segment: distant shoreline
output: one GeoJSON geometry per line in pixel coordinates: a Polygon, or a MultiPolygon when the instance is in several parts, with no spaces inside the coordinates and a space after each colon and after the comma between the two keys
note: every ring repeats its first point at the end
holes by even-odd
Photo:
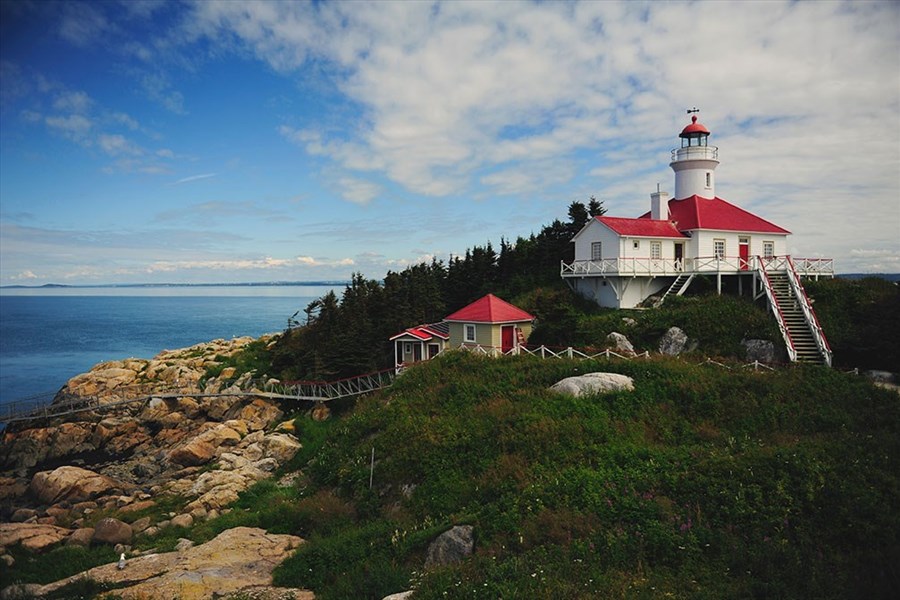
{"type": "Polygon", "coordinates": [[[349,280],[339,281],[294,281],[254,282],[232,283],[133,283],[111,284],[93,284],[79,285],[57,284],[51,283],[33,286],[17,284],[0,286],[0,289],[30,289],[34,290],[47,289],[105,289],[128,288],[179,288],[202,287],[276,287],[280,286],[287,287],[345,286],[351,284],[349,280]]]}

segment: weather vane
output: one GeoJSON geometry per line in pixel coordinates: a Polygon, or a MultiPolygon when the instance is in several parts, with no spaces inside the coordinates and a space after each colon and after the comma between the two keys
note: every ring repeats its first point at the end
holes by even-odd
{"type": "Polygon", "coordinates": [[[700,109],[694,107],[691,109],[686,110],[687,114],[695,113],[699,113],[700,111],[700,109]]]}

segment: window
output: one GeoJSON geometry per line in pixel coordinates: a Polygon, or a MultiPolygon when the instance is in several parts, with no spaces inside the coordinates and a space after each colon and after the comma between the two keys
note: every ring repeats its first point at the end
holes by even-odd
{"type": "Polygon", "coordinates": [[[640,247],[640,241],[638,240],[634,240],[633,243],[633,248],[634,250],[638,250],[640,247]]]}
{"type": "Polygon", "coordinates": [[[412,343],[408,342],[404,342],[404,354],[408,354],[407,355],[412,353],[412,343]]]}
{"type": "Polygon", "coordinates": [[[769,259],[774,258],[774,241],[763,241],[763,254],[764,258],[769,259]]]}
{"type": "Polygon", "coordinates": [[[712,173],[708,172],[706,174],[706,187],[709,188],[711,187],[711,174],[712,173]]]}
{"type": "Polygon", "coordinates": [[[473,324],[464,324],[464,342],[476,342],[476,326],[473,324]]]}
{"type": "Polygon", "coordinates": [[[661,242],[657,241],[651,241],[651,259],[661,259],[661,242]]]}
{"type": "Polygon", "coordinates": [[[715,256],[720,259],[725,258],[725,239],[714,239],[714,244],[715,256]]]}
{"type": "Polygon", "coordinates": [[[601,249],[602,243],[600,242],[592,242],[591,247],[591,261],[599,261],[602,257],[602,253],[601,249]]]}

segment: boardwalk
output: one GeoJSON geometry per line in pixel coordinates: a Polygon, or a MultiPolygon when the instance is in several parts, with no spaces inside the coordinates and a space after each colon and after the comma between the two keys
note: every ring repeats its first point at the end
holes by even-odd
{"type": "Polygon", "coordinates": [[[114,390],[102,398],[75,396],[57,399],[55,395],[43,395],[3,405],[0,414],[0,423],[7,424],[16,422],[55,418],[91,411],[100,412],[146,403],[153,399],[167,400],[184,397],[199,398],[226,397],[256,397],[293,402],[324,402],[371,392],[390,386],[396,377],[395,369],[381,371],[329,382],[285,382],[248,380],[239,388],[233,385],[217,392],[207,392],[198,388],[191,389],[181,386],[166,390],[152,385],[124,386],[114,390]]]}

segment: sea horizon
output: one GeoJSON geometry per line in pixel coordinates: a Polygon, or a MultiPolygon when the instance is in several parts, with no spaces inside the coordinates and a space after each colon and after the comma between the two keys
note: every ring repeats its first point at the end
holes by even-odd
{"type": "Polygon", "coordinates": [[[343,286],[351,284],[349,280],[316,280],[312,281],[275,281],[253,282],[163,282],[112,283],[90,284],[69,284],[47,283],[39,285],[16,284],[0,286],[0,290],[23,289],[57,289],[64,288],[81,289],[104,288],[145,288],[168,287],[248,287],[291,286],[300,287],[323,286],[343,286]]]}
{"type": "Polygon", "coordinates": [[[311,302],[332,290],[339,295],[341,286],[311,285],[215,285],[106,287],[19,288],[5,290],[0,296],[0,405],[42,395],[54,394],[73,376],[86,372],[98,363],[134,357],[150,359],[163,350],[181,348],[214,340],[281,332],[311,302]]]}

